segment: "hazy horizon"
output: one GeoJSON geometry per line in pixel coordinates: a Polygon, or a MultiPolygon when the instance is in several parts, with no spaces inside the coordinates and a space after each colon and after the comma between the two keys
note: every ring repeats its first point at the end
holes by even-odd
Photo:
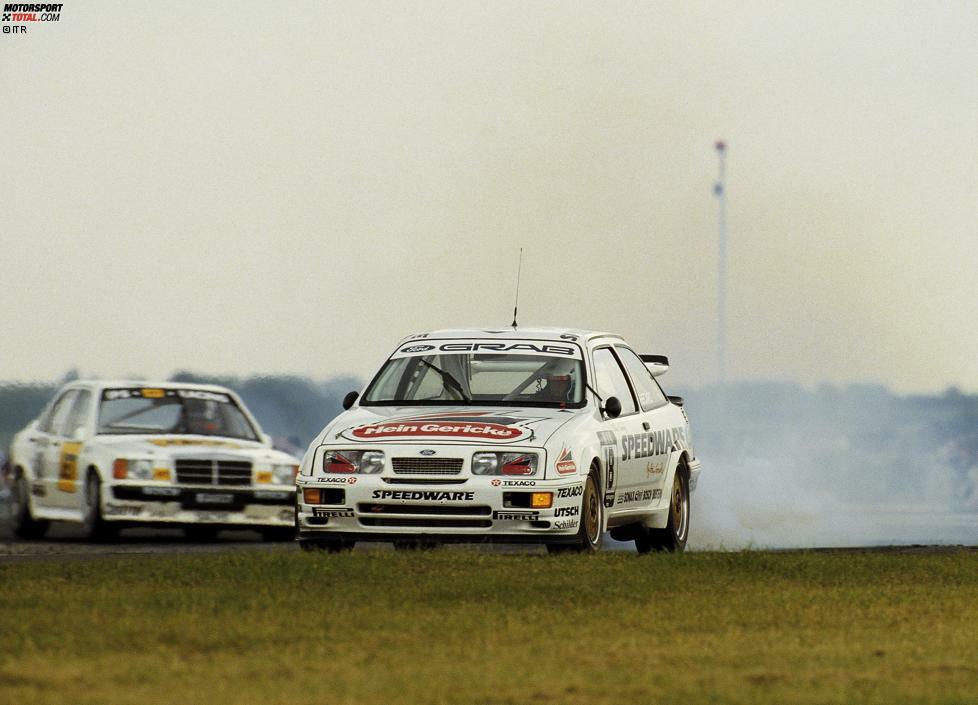
{"type": "Polygon", "coordinates": [[[438,328],[510,323],[519,249],[524,248],[520,322],[618,331],[640,350],[671,356],[667,387],[704,386],[716,380],[716,138],[728,141],[728,376],[731,381],[769,379],[806,385],[882,384],[900,393],[978,392],[978,292],[974,274],[978,242],[978,3],[779,4],[658,3],[297,3],[275,8],[256,2],[216,5],[106,1],[64,5],[59,22],[30,27],[27,36],[0,34],[0,117],[6,133],[0,177],[0,251],[3,261],[1,380],[55,380],[75,366],[85,375],[161,377],[186,368],[221,375],[277,374],[370,376],[405,334],[438,328]]]}

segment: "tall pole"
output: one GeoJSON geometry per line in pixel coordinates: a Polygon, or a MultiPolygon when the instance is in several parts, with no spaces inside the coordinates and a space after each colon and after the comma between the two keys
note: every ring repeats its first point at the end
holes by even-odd
{"type": "Polygon", "coordinates": [[[718,200],[718,246],[719,250],[718,269],[717,365],[718,373],[718,380],[721,386],[726,386],[726,295],[727,273],[727,253],[725,207],[725,162],[726,144],[722,141],[716,141],[715,146],[718,156],[719,165],[718,178],[714,186],[714,193],[718,200]]]}

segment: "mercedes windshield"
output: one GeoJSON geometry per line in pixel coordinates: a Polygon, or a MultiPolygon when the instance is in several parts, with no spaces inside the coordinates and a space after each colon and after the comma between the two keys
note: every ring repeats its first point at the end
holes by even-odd
{"type": "Polygon", "coordinates": [[[103,390],[99,412],[98,434],[187,434],[228,437],[252,441],[258,441],[257,432],[242,411],[228,394],[209,390],[161,388],[115,388],[103,390]]]}

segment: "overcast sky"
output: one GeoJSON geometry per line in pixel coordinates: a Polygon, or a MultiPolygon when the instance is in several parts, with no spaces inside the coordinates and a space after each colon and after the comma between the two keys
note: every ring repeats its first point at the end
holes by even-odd
{"type": "Polygon", "coordinates": [[[512,312],[518,249],[525,247],[520,322],[599,328],[620,332],[643,351],[670,354],[672,385],[696,386],[716,379],[716,138],[728,140],[729,374],[732,379],[780,379],[811,383],[881,382],[902,391],[978,390],[978,2],[323,3],[67,2],[57,23],[31,23],[27,35],[0,34],[0,380],[55,379],[75,365],[87,376],[164,375],[182,367],[209,373],[369,374],[406,333],[440,327],[509,323],[512,312]]]}

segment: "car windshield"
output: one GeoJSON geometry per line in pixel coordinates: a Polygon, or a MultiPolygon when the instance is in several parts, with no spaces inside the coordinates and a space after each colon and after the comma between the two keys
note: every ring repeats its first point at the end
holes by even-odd
{"type": "Polygon", "coordinates": [[[245,415],[228,394],[196,389],[127,388],[103,389],[99,413],[98,434],[185,434],[230,437],[248,440],[258,440],[256,431],[245,415]]]}
{"type": "Polygon", "coordinates": [[[584,370],[579,347],[569,344],[556,345],[542,341],[509,341],[505,342],[463,341],[447,343],[434,341],[404,346],[389,359],[368,387],[361,405],[458,405],[539,406],[556,408],[581,407],[584,403],[584,370]]]}

